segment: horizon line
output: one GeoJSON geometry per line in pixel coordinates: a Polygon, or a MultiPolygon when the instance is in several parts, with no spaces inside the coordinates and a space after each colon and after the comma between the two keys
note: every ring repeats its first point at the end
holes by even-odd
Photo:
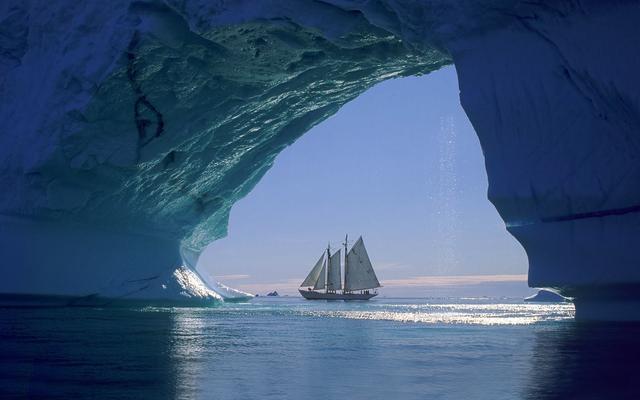
{"type": "MultiPolygon", "coordinates": [[[[472,275],[423,275],[404,278],[381,280],[382,287],[393,288],[416,288],[420,287],[429,288],[438,288],[471,286],[490,283],[512,283],[521,282],[526,283],[528,279],[528,274],[474,274],[472,275]]],[[[237,288],[252,293],[257,293],[274,290],[291,292],[295,293],[299,287],[304,278],[290,278],[285,280],[272,282],[261,282],[237,284],[231,285],[237,288]]]]}

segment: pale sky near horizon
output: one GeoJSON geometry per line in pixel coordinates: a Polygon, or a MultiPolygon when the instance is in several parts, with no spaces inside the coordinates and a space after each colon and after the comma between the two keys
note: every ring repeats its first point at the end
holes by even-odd
{"type": "MultiPolygon", "coordinates": [[[[362,235],[381,283],[390,282],[389,287],[411,286],[432,275],[497,275],[495,283],[515,282],[523,289],[527,265],[524,249],[506,232],[503,221],[487,198],[487,179],[478,139],[459,102],[457,78],[452,65],[426,76],[391,80],[376,86],[342,108],[337,114],[315,127],[279,155],[274,165],[252,192],[232,208],[228,237],[211,244],[200,258],[199,269],[205,278],[219,280],[230,286],[261,293],[287,286],[287,291],[295,290],[296,282],[303,280],[329,241],[334,248],[340,244],[347,232],[352,242],[362,235]],[[506,275],[518,275],[517,279],[499,278],[506,275]]],[[[487,284],[487,278],[480,278],[478,283],[487,284]]]]}

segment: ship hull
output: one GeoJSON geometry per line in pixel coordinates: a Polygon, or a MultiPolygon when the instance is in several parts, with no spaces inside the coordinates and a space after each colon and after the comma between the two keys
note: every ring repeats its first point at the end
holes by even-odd
{"type": "Polygon", "coordinates": [[[377,296],[377,293],[370,293],[366,294],[362,293],[350,293],[346,294],[334,293],[323,293],[315,291],[306,290],[298,289],[300,293],[305,299],[312,300],[368,300],[373,297],[377,296]]]}

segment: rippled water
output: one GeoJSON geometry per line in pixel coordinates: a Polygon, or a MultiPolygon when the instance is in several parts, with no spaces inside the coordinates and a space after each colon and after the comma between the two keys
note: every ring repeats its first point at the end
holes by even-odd
{"type": "Polygon", "coordinates": [[[568,304],[528,304],[513,300],[461,299],[378,299],[368,302],[314,302],[291,298],[259,298],[245,304],[227,304],[211,308],[0,308],[0,398],[112,398],[293,399],[308,398],[339,399],[466,399],[639,398],[640,392],[635,382],[640,363],[640,328],[636,325],[580,324],[573,321],[573,307],[568,304]]]}

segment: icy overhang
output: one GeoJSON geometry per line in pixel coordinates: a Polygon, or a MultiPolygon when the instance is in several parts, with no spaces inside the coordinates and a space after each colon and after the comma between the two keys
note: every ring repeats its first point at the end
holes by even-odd
{"type": "Polygon", "coordinates": [[[3,147],[13,149],[2,160],[1,182],[16,191],[0,200],[3,213],[121,227],[131,231],[181,239],[187,247],[197,250],[225,233],[230,206],[250,190],[270,166],[278,152],[368,88],[388,78],[425,74],[451,62],[449,54],[425,40],[416,40],[425,31],[406,30],[392,9],[368,6],[359,11],[357,4],[305,2],[232,2],[227,5],[193,2],[50,3],[30,7],[19,2],[6,7],[3,25],[10,28],[12,52],[7,59],[2,90],[3,147]],[[395,32],[406,31],[411,43],[395,32]]]}

